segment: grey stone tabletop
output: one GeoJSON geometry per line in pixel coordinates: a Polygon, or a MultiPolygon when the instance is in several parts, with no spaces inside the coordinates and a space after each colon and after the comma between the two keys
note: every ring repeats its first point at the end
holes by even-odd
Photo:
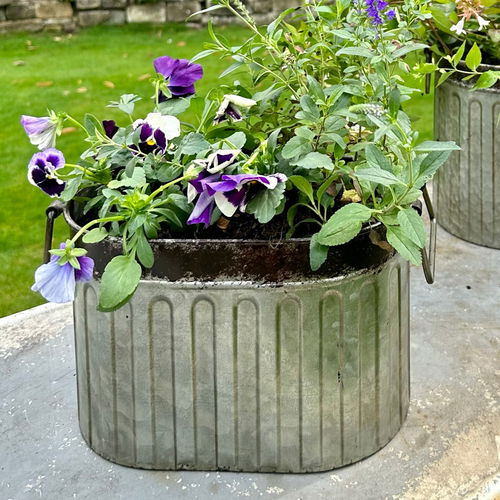
{"type": "Polygon", "coordinates": [[[426,284],[420,269],[412,268],[411,313],[411,402],[408,418],[399,434],[380,452],[356,464],[328,472],[309,474],[278,474],[151,471],[129,469],[104,460],[89,449],[83,441],[78,428],[71,306],[47,304],[0,320],[0,449],[2,453],[0,468],[0,499],[97,499],[204,498],[364,499],[491,499],[500,494],[499,454],[500,450],[500,348],[500,251],[466,243],[440,230],[438,241],[437,281],[432,287],[426,284]]]}

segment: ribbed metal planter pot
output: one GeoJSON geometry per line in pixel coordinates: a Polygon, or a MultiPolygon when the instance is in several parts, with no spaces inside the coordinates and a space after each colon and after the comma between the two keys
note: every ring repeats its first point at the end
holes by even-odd
{"type": "MultiPolygon", "coordinates": [[[[182,277],[175,280],[149,277],[143,280],[130,303],[113,313],[96,312],[98,280],[78,285],[74,307],[80,430],[91,448],[107,459],[125,465],[144,468],[284,472],[325,471],[357,461],[379,450],[398,432],[406,416],[409,403],[409,268],[407,262],[370,243],[367,230],[357,241],[334,251],[328,264],[333,278],[307,276],[297,281],[296,273],[307,274],[307,240],[289,240],[271,243],[255,241],[194,241],[188,257],[189,242],[178,240],[158,240],[153,244],[158,259],[157,275],[167,255],[180,261],[173,273],[182,277]],[[344,270],[338,263],[362,243],[365,268],[344,270]],[[199,265],[198,255],[212,259],[212,272],[218,273],[219,279],[201,280],[193,272],[199,265]],[[243,270],[237,272],[238,252],[248,255],[243,270]],[[271,281],[279,272],[291,279],[271,281]],[[270,261],[257,268],[266,252],[270,261]],[[279,262],[295,254],[295,261],[279,262]],[[225,264],[226,274],[216,266],[225,264]],[[253,277],[242,281],[242,273],[253,277]]],[[[89,247],[100,267],[99,256],[119,252],[115,245],[105,241],[101,248],[89,247]]]]}
{"type": "MultiPolygon", "coordinates": [[[[439,214],[438,223],[449,232],[465,240],[481,245],[500,249],[500,126],[498,121],[500,114],[500,84],[494,88],[471,91],[472,83],[459,81],[450,78],[435,90],[435,136],[437,140],[454,140],[462,147],[461,151],[454,152],[444,166],[439,170],[434,182],[434,206],[439,214]]],[[[490,67],[500,71],[500,66],[490,67]]]]}

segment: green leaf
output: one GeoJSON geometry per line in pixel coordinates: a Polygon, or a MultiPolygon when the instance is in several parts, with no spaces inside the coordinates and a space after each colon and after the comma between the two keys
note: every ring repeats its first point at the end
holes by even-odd
{"type": "Polygon", "coordinates": [[[121,180],[113,180],[108,183],[108,188],[115,189],[121,187],[135,187],[146,183],[146,178],[144,168],[140,167],[135,167],[133,173],[131,177],[126,176],[122,176],[121,180]]]}
{"type": "Polygon", "coordinates": [[[319,232],[317,241],[321,244],[330,246],[342,244],[354,238],[360,231],[363,223],[367,221],[371,218],[372,212],[368,207],[357,203],[351,203],[346,205],[332,215],[319,232]]]}
{"type": "Polygon", "coordinates": [[[465,51],[466,45],[466,43],[465,40],[453,56],[452,61],[453,65],[456,66],[462,59],[463,55],[465,51]]]}
{"type": "Polygon", "coordinates": [[[390,172],[386,170],[380,168],[370,167],[365,168],[360,168],[355,171],[355,175],[359,180],[363,180],[373,182],[381,185],[388,186],[399,184],[403,184],[403,182],[390,172]]]}
{"type": "Polygon", "coordinates": [[[368,144],[365,149],[365,154],[367,162],[369,167],[380,168],[387,171],[391,171],[391,162],[375,144],[368,144]]]}
{"type": "Polygon", "coordinates": [[[303,193],[306,194],[309,199],[313,204],[314,202],[313,193],[313,189],[311,185],[308,180],[301,176],[297,175],[293,175],[288,178],[297,189],[303,193]]]}
{"type": "Polygon", "coordinates": [[[467,67],[471,69],[474,72],[481,63],[482,56],[481,55],[481,51],[475,42],[474,43],[472,47],[469,51],[467,55],[465,60],[467,67]]]}
{"type": "Polygon", "coordinates": [[[112,101],[107,107],[115,107],[127,114],[130,115],[134,112],[135,103],[142,98],[134,94],[125,94],[120,96],[120,101],[112,101]]]}
{"type": "Polygon", "coordinates": [[[325,100],[325,95],[323,89],[317,80],[311,75],[307,75],[307,79],[309,86],[309,88],[313,96],[317,99],[323,101],[325,100]]]}
{"type": "Polygon", "coordinates": [[[257,220],[262,224],[269,222],[275,215],[283,197],[284,197],[285,183],[280,183],[273,189],[264,189],[258,192],[252,200],[248,204],[245,212],[254,214],[257,220]]]}
{"type": "Polygon", "coordinates": [[[300,155],[308,154],[311,151],[312,147],[309,140],[303,137],[298,136],[294,136],[286,143],[282,150],[282,156],[286,159],[290,159],[300,155]]]}
{"type": "Polygon", "coordinates": [[[90,135],[94,135],[96,130],[102,133],[104,132],[102,124],[94,115],[86,113],[84,117],[84,121],[83,123],[86,130],[90,135]]]}
{"type": "Polygon", "coordinates": [[[315,133],[310,129],[306,126],[301,126],[295,129],[295,135],[307,139],[308,141],[312,141],[315,135],[315,133]]]}
{"type": "Polygon", "coordinates": [[[91,230],[84,235],[82,239],[84,243],[96,243],[101,241],[106,238],[108,234],[107,230],[103,227],[99,227],[91,230]]]}
{"type": "Polygon", "coordinates": [[[406,43],[401,47],[397,49],[391,54],[393,58],[398,58],[411,52],[429,47],[425,44],[417,43],[406,43]]]}
{"type": "Polygon", "coordinates": [[[336,177],[332,175],[323,182],[318,189],[316,195],[317,200],[321,203],[322,198],[324,194],[330,185],[334,182],[335,178],[336,177]]]}
{"type": "Polygon", "coordinates": [[[461,148],[453,141],[424,141],[416,146],[414,149],[415,152],[422,152],[443,151],[447,151],[460,150],[461,148]]]}
{"type": "Polygon", "coordinates": [[[306,155],[299,160],[292,164],[308,169],[322,169],[333,170],[334,165],[331,159],[328,155],[322,153],[316,152],[311,152],[306,155]]]}
{"type": "Polygon", "coordinates": [[[159,103],[158,107],[162,115],[171,115],[175,116],[183,112],[189,108],[190,104],[190,98],[175,98],[167,99],[166,101],[159,103]]]}
{"type": "Polygon", "coordinates": [[[398,112],[400,108],[401,98],[401,94],[399,89],[395,87],[389,94],[389,115],[392,117],[396,118],[398,114],[398,112]]]}
{"type": "Polygon", "coordinates": [[[311,238],[310,242],[309,253],[310,265],[312,270],[315,271],[319,269],[327,259],[329,248],[329,246],[323,245],[318,242],[318,234],[314,234],[311,238]]]}
{"type": "Polygon", "coordinates": [[[500,78],[500,71],[489,70],[481,74],[477,81],[475,83],[473,88],[475,89],[488,88],[492,87],[500,78]]]}
{"type": "Polygon", "coordinates": [[[154,257],[153,252],[149,243],[142,230],[138,232],[137,245],[136,249],[137,251],[137,256],[142,265],[147,268],[151,268],[154,263],[154,257]]]}
{"type": "Polygon", "coordinates": [[[436,85],[437,86],[439,86],[447,80],[453,73],[453,71],[448,71],[450,72],[445,72],[441,74],[436,85]]]}
{"type": "Polygon", "coordinates": [[[418,175],[414,181],[413,186],[418,189],[422,187],[425,183],[431,179],[439,168],[448,158],[452,151],[431,151],[424,158],[420,164],[418,175]]]}
{"type": "Polygon", "coordinates": [[[413,208],[407,208],[403,210],[400,210],[397,217],[401,228],[409,239],[414,243],[421,248],[425,247],[426,237],[426,233],[424,224],[421,218],[413,208]]]}
{"type": "Polygon", "coordinates": [[[120,307],[128,301],[135,291],[139,282],[141,275],[141,266],[131,257],[122,255],[113,258],[107,265],[101,279],[100,296],[98,310],[106,312],[112,311],[120,307]]]}
{"type": "MultiPolygon", "coordinates": [[[[190,59],[192,63],[196,61],[204,58],[211,55],[217,51],[213,49],[208,49],[202,51],[198,53],[190,59]]],[[[209,9],[214,10],[224,7],[221,5],[214,5],[210,7],[209,8],[209,9]]],[[[198,14],[198,12],[194,14],[191,15],[193,16],[197,14],[198,14]]]]}
{"type": "Polygon", "coordinates": [[[202,134],[194,132],[192,132],[185,136],[184,136],[179,145],[178,150],[182,154],[191,155],[195,155],[210,148],[210,144],[207,142],[202,134]]]}
{"type": "Polygon", "coordinates": [[[318,108],[313,99],[309,95],[305,95],[301,97],[300,102],[302,111],[298,112],[295,116],[299,119],[308,121],[313,123],[317,123],[320,117],[320,113],[318,108]]]}
{"type": "Polygon", "coordinates": [[[64,189],[60,196],[63,201],[70,201],[75,196],[79,189],[82,179],[81,174],[80,176],[72,178],[68,181],[67,181],[64,189]]]}
{"type": "Polygon", "coordinates": [[[421,265],[421,249],[412,241],[408,237],[400,226],[387,226],[387,240],[401,255],[403,257],[416,265],[421,265]]]}
{"type": "Polygon", "coordinates": [[[367,58],[371,58],[374,54],[373,55],[372,51],[367,48],[359,47],[346,47],[337,51],[335,55],[337,56],[344,55],[350,55],[363,57],[367,58]]]}

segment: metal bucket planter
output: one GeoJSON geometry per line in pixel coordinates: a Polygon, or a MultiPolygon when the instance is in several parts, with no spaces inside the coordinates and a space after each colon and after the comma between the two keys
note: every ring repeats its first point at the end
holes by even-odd
{"type": "MultiPolygon", "coordinates": [[[[439,224],[452,234],[470,242],[489,247],[500,248],[500,126],[498,122],[500,114],[500,84],[494,88],[471,91],[472,83],[459,81],[451,77],[435,90],[435,136],[437,140],[454,140],[462,147],[461,151],[453,153],[445,165],[439,170],[434,182],[434,204],[440,215],[439,224]]],[[[500,70],[500,66],[490,67],[481,67],[500,70]]]]}
{"type": "MultiPolygon", "coordinates": [[[[99,280],[78,285],[74,309],[80,430],[90,447],[101,456],[123,465],[152,469],[183,469],[282,472],[304,472],[328,470],[360,460],[382,448],[397,433],[405,419],[409,403],[409,266],[405,260],[371,243],[368,227],[352,242],[333,249],[321,273],[312,273],[308,265],[308,240],[295,239],[272,242],[244,240],[153,240],[156,263],[150,274],[142,280],[131,302],[111,314],[95,311],[99,280]]],[[[120,240],[109,239],[87,248],[99,275],[108,259],[120,252],[120,240]]]]}

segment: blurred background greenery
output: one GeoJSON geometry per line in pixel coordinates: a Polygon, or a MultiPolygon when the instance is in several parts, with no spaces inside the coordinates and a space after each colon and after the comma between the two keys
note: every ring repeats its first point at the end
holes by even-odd
{"type": "MultiPolygon", "coordinates": [[[[34,270],[41,264],[45,222],[45,209],[51,200],[35,187],[28,183],[26,176],[28,162],[36,149],[30,144],[19,123],[20,115],[45,116],[47,108],[67,112],[79,120],[88,112],[102,119],[124,119],[118,110],[104,107],[111,101],[126,93],[135,93],[144,97],[152,95],[149,78],[153,73],[152,62],[157,56],[168,55],[178,58],[189,58],[201,50],[209,37],[204,29],[192,29],[179,25],[126,25],[122,26],[102,26],[83,30],[71,35],[56,35],[52,33],[0,35],[0,124],[0,201],[0,317],[35,306],[44,302],[40,296],[30,291],[34,270]]],[[[405,106],[424,139],[432,136],[432,95],[418,95],[405,106]]],[[[58,140],[57,147],[63,151],[67,162],[75,163],[85,147],[82,133],[69,127],[58,140]]],[[[204,77],[197,85],[197,93],[202,94],[219,83],[218,76],[229,64],[214,57],[201,60],[204,70],[204,77]]],[[[237,43],[246,37],[247,33],[242,27],[231,26],[219,28],[231,42],[237,43]]],[[[54,241],[63,241],[68,233],[62,218],[57,221],[54,241]]],[[[151,109],[147,98],[137,104],[135,115],[140,117],[151,109]]],[[[238,77],[233,73],[228,79],[232,80],[238,77]]]]}

